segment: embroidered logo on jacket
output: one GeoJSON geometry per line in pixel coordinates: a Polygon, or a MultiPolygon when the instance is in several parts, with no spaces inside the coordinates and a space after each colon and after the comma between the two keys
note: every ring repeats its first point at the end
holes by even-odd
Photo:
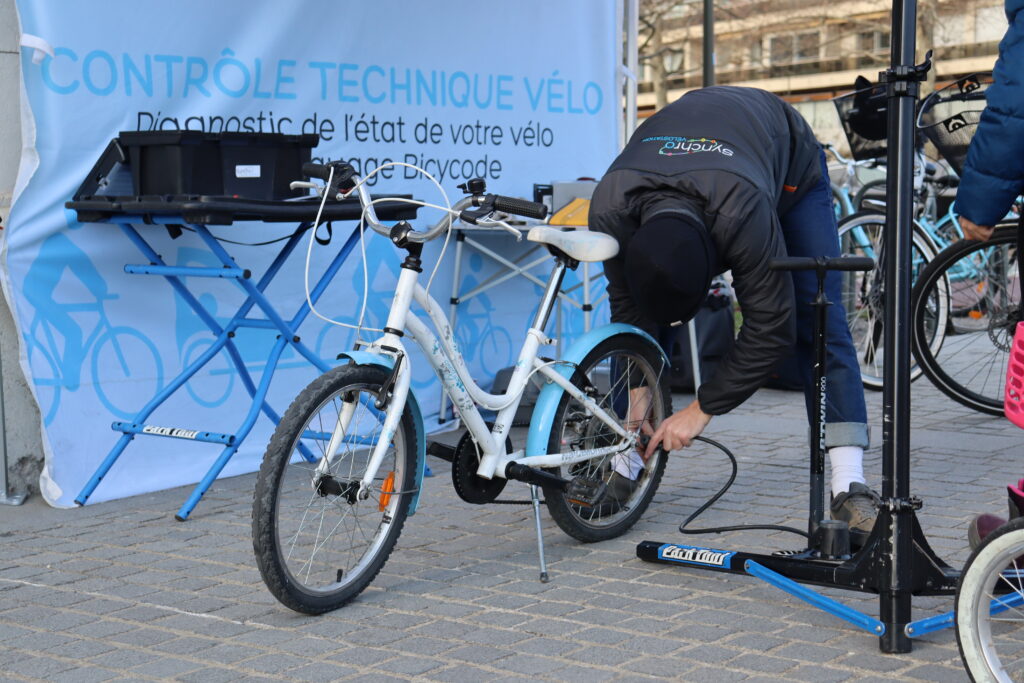
{"type": "Polygon", "coordinates": [[[706,152],[718,153],[728,157],[732,157],[735,152],[716,139],[673,136],[656,136],[643,139],[642,142],[658,142],[662,143],[658,153],[665,156],[685,155],[706,152]]]}

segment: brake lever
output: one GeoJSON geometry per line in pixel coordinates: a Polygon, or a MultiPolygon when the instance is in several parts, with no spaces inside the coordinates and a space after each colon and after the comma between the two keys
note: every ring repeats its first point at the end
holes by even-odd
{"type": "Polygon", "coordinates": [[[495,195],[489,194],[479,200],[478,208],[474,209],[465,209],[461,211],[459,216],[462,221],[475,225],[479,225],[478,221],[484,218],[495,211],[494,202],[495,204],[495,195]]]}

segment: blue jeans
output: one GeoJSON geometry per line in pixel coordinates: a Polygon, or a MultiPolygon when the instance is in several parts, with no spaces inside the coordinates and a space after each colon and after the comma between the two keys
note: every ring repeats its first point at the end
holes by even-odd
{"type": "MultiPolygon", "coordinates": [[[[826,446],[859,446],[867,448],[869,443],[865,403],[858,362],[841,299],[841,273],[832,271],[826,275],[825,293],[832,305],[828,307],[826,337],[827,356],[826,361],[827,394],[826,413],[826,446]]],[[[836,257],[840,255],[838,234],[824,152],[821,156],[823,179],[780,219],[787,252],[791,257],[836,257]]],[[[817,295],[817,276],[813,271],[792,272],[796,302],[797,340],[795,352],[801,372],[809,421],[818,409],[813,383],[814,345],[814,309],[808,305],[817,295]]]]}

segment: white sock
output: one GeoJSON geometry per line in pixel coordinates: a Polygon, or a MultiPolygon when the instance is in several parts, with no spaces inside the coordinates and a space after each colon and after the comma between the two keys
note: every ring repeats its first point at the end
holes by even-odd
{"type": "Polygon", "coordinates": [[[612,456],[612,461],[613,469],[622,476],[632,480],[636,480],[643,468],[644,464],[640,454],[635,450],[631,450],[627,453],[619,453],[612,456]]]}
{"type": "Polygon", "coordinates": [[[862,464],[863,458],[863,448],[856,446],[841,446],[828,449],[828,454],[831,466],[831,489],[834,496],[848,491],[850,484],[854,482],[865,483],[862,464]]]}

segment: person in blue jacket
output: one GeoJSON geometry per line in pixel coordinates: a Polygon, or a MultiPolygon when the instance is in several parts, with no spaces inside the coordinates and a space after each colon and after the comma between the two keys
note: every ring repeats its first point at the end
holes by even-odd
{"type": "MultiPolygon", "coordinates": [[[[1024,0],[1006,0],[1005,9],[1009,27],[999,46],[999,56],[993,69],[993,83],[986,92],[987,103],[970,146],[956,199],[956,208],[960,216],[960,224],[966,238],[984,241],[991,237],[995,224],[1004,218],[1017,196],[1024,192],[1024,77],[1024,0]]],[[[1000,516],[986,513],[974,517],[970,524],[968,534],[971,547],[976,548],[984,538],[1008,520],[1000,516]]],[[[1020,479],[1016,492],[1008,486],[1010,517],[1022,514],[1024,479],[1020,479]]]]}
{"type": "Polygon", "coordinates": [[[956,199],[961,228],[968,239],[987,240],[992,234],[994,225],[1004,217],[1015,199],[1024,189],[1024,0],[1006,0],[1005,9],[1009,27],[999,46],[999,56],[993,71],[993,83],[986,92],[987,103],[970,146],[956,199]]]}

